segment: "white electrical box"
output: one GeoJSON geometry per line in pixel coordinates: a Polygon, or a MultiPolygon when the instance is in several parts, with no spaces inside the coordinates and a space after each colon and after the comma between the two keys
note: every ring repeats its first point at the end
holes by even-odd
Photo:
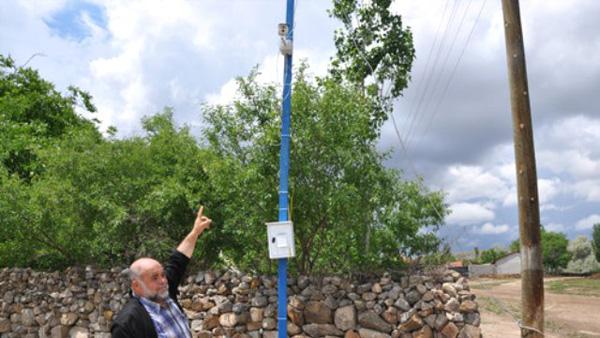
{"type": "Polygon", "coordinates": [[[295,257],[295,251],[293,227],[293,223],[290,221],[286,221],[282,222],[274,222],[266,223],[267,227],[269,254],[270,259],[275,259],[295,257]]]}

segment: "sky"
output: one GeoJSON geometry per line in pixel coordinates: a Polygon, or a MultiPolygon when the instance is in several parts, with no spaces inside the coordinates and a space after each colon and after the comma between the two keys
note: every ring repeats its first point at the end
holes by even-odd
{"type": "MultiPolygon", "coordinates": [[[[165,106],[174,107],[176,123],[189,125],[198,136],[202,127],[201,105],[231,102],[235,94],[235,77],[247,75],[255,65],[259,67],[261,82],[282,84],[283,58],[278,51],[277,24],[285,21],[286,0],[172,1],[147,0],[131,1],[105,0],[16,0],[0,2],[0,54],[12,56],[18,65],[33,67],[62,91],[72,84],[90,92],[99,111],[94,117],[100,119],[102,131],[115,125],[121,138],[141,134],[141,117],[161,111],[165,106]]],[[[457,251],[505,246],[518,237],[518,214],[512,129],[501,2],[497,0],[396,0],[391,6],[413,33],[417,58],[414,62],[409,86],[394,105],[393,117],[383,127],[378,149],[393,151],[385,165],[402,170],[406,178],[421,177],[430,190],[443,190],[451,213],[439,233],[457,251]]],[[[600,223],[600,26],[600,0],[529,0],[520,2],[534,132],[541,222],[547,230],[563,232],[571,239],[581,235],[590,237],[593,224],[600,223]]],[[[294,63],[306,59],[314,75],[325,74],[330,57],[334,55],[333,32],[340,25],[327,15],[331,0],[296,0],[294,38],[294,63]]]]}

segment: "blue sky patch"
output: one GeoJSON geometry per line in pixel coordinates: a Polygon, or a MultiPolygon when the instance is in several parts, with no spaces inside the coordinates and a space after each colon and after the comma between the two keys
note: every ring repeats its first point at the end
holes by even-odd
{"type": "Polygon", "coordinates": [[[107,19],[103,8],[91,3],[83,1],[69,1],[66,6],[44,21],[52,31],[54,33],[62,37],[79,41],[91,35],[91,31],[85,24],[82,17],[86,13],[94,23],[102,28],[106,28],[107,19]]]}

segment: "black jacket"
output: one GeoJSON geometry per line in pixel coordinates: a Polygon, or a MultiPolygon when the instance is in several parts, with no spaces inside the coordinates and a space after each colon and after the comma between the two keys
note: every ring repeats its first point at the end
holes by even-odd
{"type": "MultiPolygon", "coordinates": [[[[152,320],[144,307],[136,297],[130,297],[130,299],[112,322],[111,331],[112,337],[117,338],[157,338],[157,333],[154,327],[152,320]]],[[[165,273],[168,281],[169,289],[169,295],[181,310],[181,305],[177,302],[178,288],[190,259],[178,251],[174,251],[165,267],[165,273]]]]}

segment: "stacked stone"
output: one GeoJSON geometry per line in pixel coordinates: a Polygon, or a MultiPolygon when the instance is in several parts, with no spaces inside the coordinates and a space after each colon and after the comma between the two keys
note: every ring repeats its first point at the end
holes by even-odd
{"type": "MultiPolygon", "coordinates": [[[[370,280],[359,282],[338,277],[301,277],[288,279],[287,332],[291,337],[392,337],[396,338],[421,337],[480,337],[480,317],[475,297],[469,290],[468,282],[457,273],[449,271],[439,277],[411,276],[392,280],[389,274],[370,280]]],[[[82,269],[68,269],[64,272],[43,273],[25,269],[0,269],[0,337],[110,337],[110,324],[114,314],[120,310],[128,298],[129,280],[117,268],[107,271],[97,271],[89,267],[82,269]]],[[[180,302],[188,315],[194,337],[223,337],[250,338],[277,337],[277,284],[274,276],[256,276],[233,271],[219,272],[207,271],[188,278],[186,283],[181,287],[180,302]]]]}
{"type": "Polygon", "coordinates": [[[0,269],[0,333],[1,337],[99,337],[106,338],[110,337],[110,325],[113,314],[121,308],[126,299],[123,290],[127,290],[127,280],[119,275],[120,268],[109,271],[96,271],[90,267],[84,269],[70,268],[62,272],[37,272],[30,269],[0,269]]]}
{"type": "MultiPolygon", "coordinates": [[[[303,276],[288,279],[287,335],[297,338],[310,337],[367,337],[371,338],[458,337],[465,338],[480,337],[480,316],[474,294],[469,291],[468,281],[455,272],[448,271],[440,277],[422,276],[403,277],[394,282],[388,273],[368,283],[357,283],[337,277],[311,278],[303,276]]],[[[194,278],[189,278],[187,285],[181,288],[182,304],[192,321],[191,326],[195,337],[233,337],[242,338],[277,337],[277,298],[276,281],[273,277],[244,275],[230,271],[223,274],[212,272],[201,272],[194,278]]]]}

